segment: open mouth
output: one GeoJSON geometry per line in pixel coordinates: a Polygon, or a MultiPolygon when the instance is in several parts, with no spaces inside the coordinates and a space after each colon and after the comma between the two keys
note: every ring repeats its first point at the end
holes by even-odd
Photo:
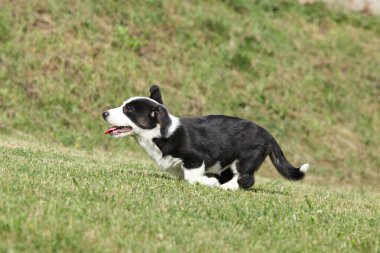
{"type": "Polygon", "coordinates": [[[113,126],[107,130],[104,134],[110,134],[111,136],[118,137],[124,136],[126,135],[133,130],[132,127],[128,126],[113,126]]]}

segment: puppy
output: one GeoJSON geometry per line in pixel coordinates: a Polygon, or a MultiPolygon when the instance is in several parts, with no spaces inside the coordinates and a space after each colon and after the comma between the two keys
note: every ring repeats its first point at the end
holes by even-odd
{"type": "Polygon", "coordinates": [[[180,118],[171,115],[163,102],[160,90],[156,84],[150,88],[150,97],[133,97],[125,101],[121,106],[105,111],[102,115],[105,121],[113,126],[104,133],[116,137],[134,136],[140,144],[163,171],[182,178],[191,184],[199,183],[207,186],[233,190],[250,188],[254,183],[254,175],[268,154],[274,166],[281,175],[290,180],[301,180],[309,168],[309,164],[305,164],[298,168],[293,167],[286,159],[280,147],[272,135],[262,127],[245,119],[221,115],[211,115],[202,117],[180,118]]]}

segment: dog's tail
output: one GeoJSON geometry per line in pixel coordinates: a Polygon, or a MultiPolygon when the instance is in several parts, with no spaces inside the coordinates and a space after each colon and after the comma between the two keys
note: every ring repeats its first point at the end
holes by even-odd
{"type": "Polygon", "coordinates": [[[278,144],[274,138],[272,140],[272,148],[269,153],[270,158],[273,164],[279,173],[286,178],[290,180],[300,180],[304,178],[305,174],[309,168],[309,163],[303,164],[300,168],[296,168],[291,165],[287,160],[283,152],[278,144]]]}

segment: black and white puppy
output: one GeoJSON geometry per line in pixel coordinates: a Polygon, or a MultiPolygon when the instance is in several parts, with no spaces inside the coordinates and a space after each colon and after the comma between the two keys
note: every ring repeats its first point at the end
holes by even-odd
{"type": "Polygon", "coordinates": [[[268,155],[275,167],[281,175],[290,180],[301,180],[309,168],[309,164],[305,164],[298,168],[293,167],[287,160],[275,139],[268,131],[254,123],[244,119],[220,115],[213,115],[191,118],[179,118],[172,115],[163,103],[159,87],[154,84],[150,89],[150,97],[133,97],[127,100],[119,107],[104,111],[102,116],[112,127],[105,132],[114,137],[122,137],[133,135],[148,154],[158,165],[161,169],[171,174],[182,178],[192,184],[199,183],[207,186],[233,190],[250,188],[254,183],[254,174],[268,155]]]}

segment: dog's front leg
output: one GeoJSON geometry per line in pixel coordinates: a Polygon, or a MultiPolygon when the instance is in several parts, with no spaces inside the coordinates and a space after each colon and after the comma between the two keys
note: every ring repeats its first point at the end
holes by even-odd
{"type": "Polygon", "coordinates": [[[216,178],[212,177],[207,177],[205,174],[205,166],[204,161],[201,166],[193,168],[190,164],[183,164],[184,178],[188,183],[192,184],[196,184],[197,183],[211,187],[216,187],[220,185],[218,180],[216,178]]]}

